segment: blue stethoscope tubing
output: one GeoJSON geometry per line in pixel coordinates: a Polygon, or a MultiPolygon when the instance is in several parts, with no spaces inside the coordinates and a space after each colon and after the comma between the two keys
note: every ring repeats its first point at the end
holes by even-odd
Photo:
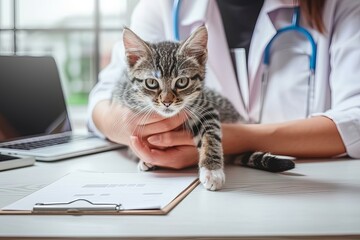
{"type": "Polygon", "coordinates": [[[313,106],[315,85],[314,85],[316,65],[317,47],[314,39],[309,31],[299,25],[300,19],[300,7],[296,6],[294,9],[292,20],[292,25],[278,29],[276,33],[269,42],[266,46],[264,52],[263,63],[265,67],[263,72],[261,86],[260,103],[259,118],[257,122],[260,123],[262,120],[263,109],[264,105],[264,101],[266,97],[266,93],[267,89],[269,73],[268,68],[269,70],[271,55],[271,49],[272,45],[277,38],[282,34],[290,31],[294,31],[299,33],[303,35],[307,39],[311,46],[311,53],[309,57],[309,65],[310,73],[308,81],[308,87],[306,113],[307,118],[312,112],[311,106],[313,106]]]}
{"type": "MultiPolygon", "coordinates": [[[[266,46],[264,52],[263,63],[265,67],[262,77],[261,89],[260,98],[260,105],[258,123],[262,122],[262,116],[263,112],[264,102],[266,95],[269,77],[269,74],[268,70],[270,65],[271,55],[271,49],[272,45],[277,38],[282,34],[291,31],[299,32],[301,34],[307,39],[311,46],[311,53],[309,57],[309,64],[310,74],[308,82],[308,91],[306,113],[306,118],[312,113],[311,108],[313,106],[314,96],[314,81],[315,77],[316,63],[317,47],[314,39],[309,31],[299,25],[301,13],[300,12],[300,6],[294,7],[294,11],[292,19],[292,24],[286,27],[278,29],[276,33],[269,42],[266,46]]],[[[180,41],[179,24],[179,16],[181,4],[181,0],[174,0],[173,5],[172,13],[173,20],[174,38],[176,41],[180,41]]]]}
{"type": "Polygon", "coordinates": [[[173,24],[174,34],[174,38],[176,41],[180,41],[179,26],[179,14],[180,10],[181,0],[174,0],[173,5],[173,10],[172,8],[173,14],[172,13],[173,19],[173,24]]]}

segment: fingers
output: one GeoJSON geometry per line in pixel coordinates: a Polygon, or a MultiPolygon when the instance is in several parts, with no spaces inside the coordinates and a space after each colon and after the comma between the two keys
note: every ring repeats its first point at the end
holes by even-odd
{"type": "Polygon", "coordinates": [[[175,169],[180,169],[196,165],[198,161],[198,153],[196,148],[192,146],[181,146],[169,148],[165,149],[166,150],[151,149],[137,137],[133,136],[131,138],[131,146],[134,151],[139,157],[139,158],[145,162],[156,166],[175,169]]]}
{"type": "Polygon", "coordinates": [[[148,115],[142,115],[137,118],[137,124],[140,125],[146,125],[154,123],[161,121],[165,119],[166,118],[154,112],[153,112],[148,115]]]}
{"type": "Polygon", "coordinates": [[[138,126],[141,130],[141,136],[148,136],[156,134],[170,131],[175,129],[182,125],[186,120],[186,117],[182,114],[180,114],[173,117],[164,119],[160,121],[152,123],[147,124],[144,126],[138,126]]]}
{"type": "Polygon", "coordinates": [[[155,146],[162,147],[167,147],[178,146],[182,145],[193,146],[194,144],[193,136],[187,131],[185,130],[182,130],[178,131],[174,131],[166,132],[150,136],[147,140],[149,143],[155,146]]]}
{"type": "Polygon", "coordinates": [[[161,121],[165,119],[165,117],[161,116],[158,114],[154,112],[150,113],[137,113],[126,107],[122,106],[121,107],[117,107],[118,116],[123,116],[124,121],[127,121],[135,123],[137,125],[145,125],[161,121]]]}
{"type": "MultiPolygon", "coordinates": [[[[108,138],[115,142],[118,142],[124,144],[129,145],[131,135],[136,135],[140,137],[147,137],[156,134],[174,130],[183,124],[187,119],[185,113],[180,113],[173,117],[169,118],[165,118],[154,112],[148,114],[136,113],[128,108],[117,103],[112,103],[109,113],[111,117],[110,121],[107,125],[109,129],[106,134],[108,138]]],[[[192,145],[185,135],[181,135],[179,141],[180,144],[183,143],[186,145],[192,145]]],[[[169,136],[165,136],[165,140],[172,138],[169,136]]],[[[175,143],[172,145],[180,145],[175,143]]]]}
{"type": "Polygon", "coordinates": [[[127,145],[129,145],[130,140],[130,136],[136,134],[141,135],[142,131],[145,127],[144,123],[149,124],[155,123],[163,120],[165,118],[155,113],[148,114],[136,113],[127,107],[115,102],[105,102],[102,107],[106,109],[106,113],[102,114],[102,118],[105,119],[103,125],[106,126],[106,130],[101,130],[111,141],[127,145]]]}
{"type": "Polygon", "coordinates": [[[134,152],[139,158],[145,162],[150,162],[152,161],[151,156],[149,153],[151,152],[150,148],[141,141],[140,140],[137,136],[130,136],[130,143],[129,145],[134,152]]]}
{"type": "Polygon", "coordinates": [[[198,153],[195,147],[189,146],[179,146],[181,147],[176,147],[168,148],[164,150],[152,149],[150,151],[152,160],[149,163],[156,166],[175,169],[181,169],[192,166],[196,165],[198,162],[198,153]]]}

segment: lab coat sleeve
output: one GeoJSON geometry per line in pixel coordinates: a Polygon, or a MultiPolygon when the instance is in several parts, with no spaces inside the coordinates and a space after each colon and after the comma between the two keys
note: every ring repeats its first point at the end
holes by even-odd
{"type": "Polygon", "coordinates": [[[330,49],[330,66],[331,70],[330,74],[331,102],[332,108],[323,114],[334,121],[345,145],[347,153],[350,157],[356,158],[360,158],[360,33],[359,29],[360,23],[360,1],[339,1],[334,16],[334,23],[332,31],[332,37],[330,49]]]}
{"type": "Polygon", "coordinates": [[[106,138],[96,127],[92,119],[92,115],[95,105],[101,101],[106,100],[110,100],[112,95],[112,91],[114,88],[117,81],[119,81],[123,71],[126,66],[123,58],[122,57],[124,53],[122,42],[118,42],[113,49],[110,63],[105,69],[100,72],[99,77],[99,81],[95,86],[90,93],[89,97],[88,110],[88,117],[87,115],[88,123],[88,129],[95,134],[102,138],[106,138]]]}
{"type": "MultiPolygon", "coordinates": [[[[96,104],[103,100],[111,100],[112,92],[117,81],[122,81],[121,77],[124,71],[126,71],[127,66],[125,60],[124,45],[121,38],[118,43],[114,46],[110,63],[105,69],[103,69],[99,75],[99,80],[90,93],[89,100],[87,117],[88,121],[88,129],[99,137],[106,138],[96,127],[93,121],[92,116],[93,111],[96,104]]],[[[137,6],[136,6],[132,15],[131,24],[130,28],[138,34],[139,36],[148,41],[157,41],[164,38],[161,22],[160,13],[156,7],[159,4],[154,4],[153,1],[146,1],[140,1],[137,6]]]]}

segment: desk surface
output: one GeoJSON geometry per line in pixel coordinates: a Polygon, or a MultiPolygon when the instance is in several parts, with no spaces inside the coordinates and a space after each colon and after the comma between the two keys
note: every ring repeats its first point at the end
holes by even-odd
{"type": "MultiPolygon", "coordinates": [[[[286,173],[276,174],[230,165],[226,166],[227,181],[223,190],[216,192],[207,191],[200,185],[166,216],[10,216],[0,216],[0,237],[37,238],[124,238],[140,239],[161,237],[179,239],[208,239],[240,238],[263,239],[285,237],[296,239],[360,239],[360,160],[346,160],[298,161],[296,168],[286,173]]],[[[121,150],[103,153],[50,163],[38,163],[34,166],[0,172],[0,207],[5,206],[53,182],[72,171],[109,172],[136,172],[136,162],[126,159],[121,150]]]]}

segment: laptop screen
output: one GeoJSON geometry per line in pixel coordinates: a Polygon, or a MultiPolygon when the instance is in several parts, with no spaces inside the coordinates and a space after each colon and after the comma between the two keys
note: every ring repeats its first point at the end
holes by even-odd
{"type": "Polygon", "coordinates": [[[0,142],[29,137],[66,132],[71,130],[70,123],[67,112],[58,71],[53,57],[36,57],[14,56],[0,56],[0,142]]]}

